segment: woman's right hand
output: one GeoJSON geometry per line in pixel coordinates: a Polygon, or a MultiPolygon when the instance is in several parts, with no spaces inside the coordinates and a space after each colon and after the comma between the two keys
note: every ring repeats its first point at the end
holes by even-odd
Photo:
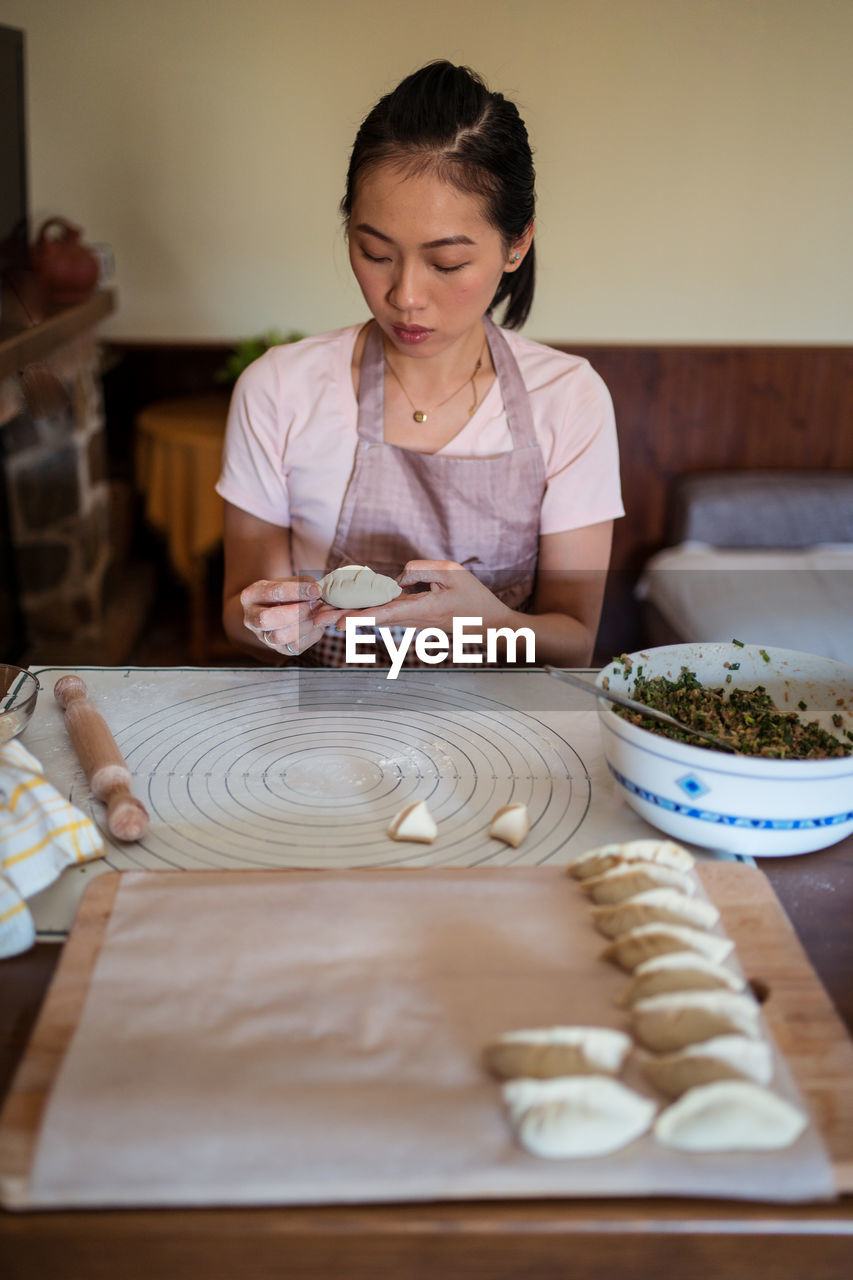
{"type": "MultiPolygon", "coordinates": [[[[243,611],[243,625],[268,647],[287,657],[296,657],[317,642],[323,634],[323,626],[317,625],[314,615],[321,602],[320,590],[316,581],[304,577],[255,581],[240,592],[240,601],[243,611]]],[[[324,613],[323,625],[334,625],[335,619],[324,613]]]]}

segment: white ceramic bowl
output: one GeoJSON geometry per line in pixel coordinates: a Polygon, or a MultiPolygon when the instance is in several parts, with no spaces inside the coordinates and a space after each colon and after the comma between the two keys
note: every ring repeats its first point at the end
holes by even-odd
{"type": "MultiPolygon", "coordinates": [[[[652,825],[679,840],[715,850],[758,856],[796,855],[827,847],[853,833],[853,755],[832,759],[793,761],[734,755],[681,743],[638,727],[615,713],[610,704],[598,701],[603,751],[622,798],[652,825]]],[[[808,707],[800,715],[841,737],[844,728],[853,732],[853,667],[822,657],[789,650],[725,643],[690,643],[649,649],[631,654],[630,674],[617,660],[602,670],[595,681],[631,695],[639,667],[645,677],[663,676],[676,681],[684,667],[695,673],[702,684],[720,688],[731,673],[730,688],[764,686],[779,710],[797,710],[801,699],[808,707]],[[833,726],[832,715],[843,715],[842,732],[833,726]],[[739,670],[728,672],[725,662],[740,663],[739,670]]]]}

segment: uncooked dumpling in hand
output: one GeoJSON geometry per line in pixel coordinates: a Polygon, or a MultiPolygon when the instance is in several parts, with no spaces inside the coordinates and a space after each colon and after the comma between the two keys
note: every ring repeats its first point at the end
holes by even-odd
{"type": "Polygon", "coordinates": [[[484,1060],[488,1068],[497,1076],[504,1079],[517,1077],[544,1078],[582,1074],[618,1074],[631,1047],[631,1037],[619,1030],[601,1027],[557,1026],[549,1028],[506,1032],[484,1050],[484,1060]]]}
{"type": "Polygon", "coordinates": [[[807,1117],[784,1099],[760,1085],[743,1081],[722,1081],[692,1088],[661,1114],[654,1127],[655,1138],[665,1145],[687,1151],[774,1150],[791,1145],[806,1127],[807,1117]]]}
{"type": "Polygon", "coordinates": [[[512,1122],[522,1145],[533,1154],[550,1158],[565,1158],[603,1155],[624,1147],[648,1129],[657,1109],[655,1103],[607,1076],[574,1076],[545,1080],[517,1079],[502,1086],[503,1096],[512,1122]]]}
{"type": "Polygon", "coordinates": [[[320,579],[319,584],[323,600],[332,607],[344,609],[357,609],[380,606],[393,600],[400,594],[402,589],[393,578],[375,572],[367,566],[347,565],[333,570],[320,579]]]}
{"type": "Polygon", "coordinates": [[[773,1063],[771,1048],[766,1040],[734,1034],[727,1034],[689,1045],[675,1053],[661,1056],[647,1054],[643,1060],[643,1071],[654,1086],[668,1097],[678,1097],[691,1088],[725,1079],[747,1079],[762,1085],[768,1085],[772,1079],[773,1063]]]}
{"type": "Polygon", "coordinates": [[[657,1052],[669,1052],[722,1034],[737,1033],[757,1038],[760,1034],[759,1007],[752,995],[721,991],[687,991],[655,996],[637,1002],[631,1010],[633,1027],[637,1039],[647,1048],[657,1052]]]}

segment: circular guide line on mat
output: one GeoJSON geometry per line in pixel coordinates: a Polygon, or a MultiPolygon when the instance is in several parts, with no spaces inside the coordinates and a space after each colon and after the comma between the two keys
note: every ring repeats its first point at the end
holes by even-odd
{"type": "Polygon", "coordinates": [[[590,781],[584,761],[567,741],[536,716],[477,693],[421,681],[417,688],[340,674],[331,682],[322,673],[298,672],[298,679],[283,680],[280,672],[258,672],[237,685],[177,701],[132,721],[122,733],[122,750],[135,777],[135,791],[149,809],[152,824],[144,840],[109,856],[109,864],[126,869],[188,868],[361,867],[396,865],[541,865],[556,855],[582,824],[590,804],[590,781]],[[396,810],[418,799],[426,800],[440,830],[433,846],[390,842],[385,831],[396,810]],[[521,801],[528,805],[532,828],[523,845],[514,850],[485,834],[494,812],[504,804],[521,801]]]}

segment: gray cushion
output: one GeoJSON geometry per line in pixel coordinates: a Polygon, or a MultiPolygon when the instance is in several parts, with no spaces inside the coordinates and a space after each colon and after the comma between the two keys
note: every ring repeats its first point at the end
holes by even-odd
{"type": "Polygon", "coordinates": [[[676,482],[670,542],[677,543],[696,541],[719,547],[797,548],[830,543],[853,543],[853,473],[843,472],[779,470],[697,474],[682,477],[676,482]]]}

